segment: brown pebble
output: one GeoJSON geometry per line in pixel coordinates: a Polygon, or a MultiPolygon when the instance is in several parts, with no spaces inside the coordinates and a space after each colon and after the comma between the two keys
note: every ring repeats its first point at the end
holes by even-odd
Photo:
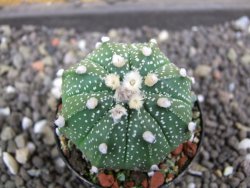
{"type": "Polygon", "coordinates": [[[177,163],[180,170],[183,166],[184,166],[188,159],[186,156],[184,156],[180,158],[177,163]]]}
{"type": "Polygon", "coordinates": [[[185,154],[186,155],[190,158],[193,158],[195,155],[197,151],[197,145],[196,144],[189,141],[185,143],[184,142],[183,149],[183,150],[185,154]]]}
{"type": "Polygon", "coordinates": [[[182,152],[183,148],[183,144],[180,144],[176,149],[171,152],[171,153],[173,156],[177,156],[182,152]]]}

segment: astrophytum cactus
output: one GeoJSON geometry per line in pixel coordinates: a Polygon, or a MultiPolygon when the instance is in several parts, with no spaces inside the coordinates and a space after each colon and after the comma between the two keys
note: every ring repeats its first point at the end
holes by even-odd
{"type": "Polygon", "coordinates": [[[59,115],[55,123],[58,125],[60,134],[65,135],[69,140],[73,142],[91,164],[94,172],[99,168],[121,169],[148,171],[153,165],[158,164],[173,150],[180,144],[189,139],[191,135],[188,126],[191,120],[192,115],[191,86],[191,79],[188,77],[185,69],[180,69],[170,62],[159,49],[154,40],[148,43],[126,44],[109,42],[108,38],[103,38],[102,43],[98,44],[95,50],[79,63],[67,70],[63,74],[62,97],[62,111],[59,115]]]}

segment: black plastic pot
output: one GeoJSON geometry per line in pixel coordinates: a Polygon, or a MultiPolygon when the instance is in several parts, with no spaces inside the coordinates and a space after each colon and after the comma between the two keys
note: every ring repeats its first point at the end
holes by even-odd
{"type": "MultiPolygon", "coordinates": [[[[58,136],[56,133],[56,127],[57,127],[54,123],[54,133],[57,147],[60,155],[66,165],[82,183],[82,184],[88,188],[101,187],[95,184],[94,184],[86,179],[78,172],[77,172],[69,162],[65,155],[64,154],[61,148],[61,144],[58,136]]],[[[201,129],[200,142],[199,140],[197,151],[195,156],[190,163],[185,166],[184,170],[176,177],[170,183],[162,185],[161,188],[167,188],[170,184],[174,183],[178,183],[183,175],[187,172],[192,163],[192,162],[196,160],[198,155],[199,155],[200,149],[203,141],[204,135],[204,128],[202,114],[201,107],[197,100],[194,104],[198,109],[200,113],[200,123],[201,129]]],[[[61,104],[61,101],[59,101],[59,104],[61,104]]]]}

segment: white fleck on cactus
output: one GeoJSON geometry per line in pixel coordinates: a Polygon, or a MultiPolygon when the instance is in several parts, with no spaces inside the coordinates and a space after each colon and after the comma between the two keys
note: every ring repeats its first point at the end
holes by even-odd
{"type": "Polygon", "coordinates": [[[130,170],[137,169],[148,171],[163,160],[166,156],[180,144],[184,142],[190,138],[190,133],[187,126],[191,122],[192,114],[191,85],[191,81],[187,75],[185,70],[178,68],[173,64],[162,54],[154,41],[142,44],[126,44],[109,42],[109,39],[104,37],[102,43],[98,43],[97,49],[88,55],[83,61],[69,69],[64,71],[63,75],[62,96],[62,111],[57,122],[59,126],[60,134],[64,135],[75,144],[77,148],[81,151],[92,166],[91,173],[98,173],[98,168],[121,169],[126,169],[130,170]],[[63,117],[65,125],[60,127],[63,123],[61,116],[63,117]]]}

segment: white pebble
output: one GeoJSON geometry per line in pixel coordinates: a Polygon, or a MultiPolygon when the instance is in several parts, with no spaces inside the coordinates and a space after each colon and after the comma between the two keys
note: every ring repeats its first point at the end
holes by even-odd
{"type": "Polygon", "coordinates": [[[150,169],[150,170],[154,171],[158,171],[159,169],[158,165],[154,164],[156,165],[152,165],[150,169]]]}
{"type": "Polygon", "coordinates": [[[87,69],[86,66],[82,65],[81,65],[77,67],[75,71],[77,74],[82,74],[86,73],[87,69]]]}
{"type": "Polygon", "coordinates": [[[31,119],[27,117],[23,117],[22,122],[21,126],[22,124],[22,128],[23,130],[27,130],[28,128],[32,126],[32,120],[31,119]]]}
{"type": "Polygon", "coordinates": [[[182,68],[181,68],[179,72],[182,77],[186,77],[187,75],[186,69],[182,68]]]}
{"type": "Polygon", "coordinates": [[[81,51],[84,51],[86,48],[86,41],[82,39],[82,41],[81,39],[78,43],[78,46],[81,51]]]}
{"type": "Polygon", "coordinates": [[[99,151],[103,154],[107,154],[107,152],[108,148],[106,143],[103,143],[99,145],[99,151]]]}
{"type": "Polygon", "coordinates": [[[98,104],[98,99],[94,97],[91,97],[91,98],[87,100],[86,107],[89,109],[95,109],[98,104]]]}
{"type": "Polygon", "coordinates": [[[188,128],[190,132],[194,132],[196,128],[196,123],[195,122],[191,122],[188,124],[188,128]]]}
{"type": "Polygon", "coordinates": [[[104,43],[109,41],[111,39],[109,37],[105,36],[104,35],[101,39],[102,42],[104,43]]]}
{"type": "Polygon", "coordinates": [[[30,154],[34,153],[34,152],[36,149],[36,147],[34,143],[32,142],[28,142],[27,147],[29,151],[30,154]]]}
{"type": "Polygon", "coordinates": [[[195,143],[199,143],[199,141],[200,141],[198,137],[194,137],[193,142],[195,143]]]}
{"type": "Polygon", "coordinates": [[[44,133],[45,129],[45,128],[47,125],[47,120],[43,119],[45,120],[41,120],[35,123],[34,127],[33,131],[34,129],[34,133],[39,134],[44,133]]]}
{"type": "Polygon", "coordinates": [[[250,139],[248,138],[244,138],[246,139],[241,140],[238,146],[239,149],[242,149],[247,150],[249,147],[250,149],[250,139]]]}
{"type": "Polygon", "coordinates": [[[248,17],[246,16],[242,16],[242,17],[237,20],[236,20],[234,24],[236,28],[242,30],[246,30],[250,23],[250,21],[248,17]]]}
{"type": "Polygon", "coordinates": [[[63,116],[59,115],[57,119],[56,119],[54,123],[60,128],[62,128],[65,124],[65,120],[63,116]]]}
{"type": "Polygon", "coordinates": [[[103,44],[101,42],[97,42],[95,45],[95,48],[97,49],[103,44]]]}
{"type": "Polygon", "coordinates": [[[7,116],[11,115],[10,114],[10,108],[8,107],[4,107],[6,108],[0,108],[0,115],[7,116]]]}
{"type": "Polygon", "coordinates": [[[29,157],[29,149],[25,147],[26,148],[17,149],[16,152],[16,156],[15,156],[17,161],[21,164],[24,164],[28,161],[29,157]]]}
{"type": "Polygon", "coordinates": [[[17,162],[16,161],[13,156],[6,152],[3,152],[3,160],[5,164],[12,174],[16,175],[18,172],[19,166],[17,162]]]}
{"type": "Polygon", "coordinates": [[[90,170],[90,173],[93,174],[97,174],[98,172],[98,168],[94,166],[92,166],[90,170]]]}
{"type": "Polygon", "coordinates": [[[115,54],[112,56],[112,61],[113,65],[119,68],[124,66],[126,62],[126,61],[122,56],[115,54]]]}
{"type": "Polygon", "coordinates": [[[12,86],[10,85],[5,88],[6,93],[11,94],[11,93],[15,93],[16,91],[16,89],[12,86]]]}
{"type": "Polygon", "coordinates": [[[152,177],[153,176],[155,172],[153,171],[151,171],[147,173],[149,177],[152,177]]]}
{"type": "Polygon", "coordinates": [[[167,98],[159,98],[157,101],[157,105],[164,108],[169,108],[171,105],[171,101],[167,98]]]}
{"type": "Polygon", "coordinates": [[[204,102],[204,96],[200,94],[197,96],[199,102],[201,103],[204,102]]]}
{"type": "Polygon", "coordinates": [[[234,169],[233,168],[232,166],[227,166],[224,170],[223,174],[224,176],[228,176],[232,174],[234,169]]]}
{"type": "Polygon", "coordinates": [[[187,187],[188,188],[196,188],[196,185],[192,182],[190,182],[187,187]]]}
{"type": "Polygon", "coordinates": [[[169,36],[169,35],[168,31],[164,30],[160,32],[158,36],[158,40],[161,42],[163,42],[167,40],[168,40],[169,36]]]}
{"type": "Polygon", "coordinates": [[[155,141],[155,135],[153,135],[153,133],[149,131],[145,131],[143,134],[143,138],[146,142],[150,143],[154,143],[155,141]]]}
{"type": "Polygon", "coordinates": [[[61,158],[57,158],[55,161],[56,166],[60,168],[64,168],[65,167],[65,163],[61,158]]]}
{"type": "Polygon", "coordinates": [[[64,68],[63,70],[62,68],[58,70],[56,74],[57,77],[62,77],[62,76],[64,72],[64,68]]]}
{"type": "Polygon", "coordinates": [[[149,47],[145,46],[142,48],[142,52],[144,56],[150,56],[152,53],[152,49],[149,47]]]}

